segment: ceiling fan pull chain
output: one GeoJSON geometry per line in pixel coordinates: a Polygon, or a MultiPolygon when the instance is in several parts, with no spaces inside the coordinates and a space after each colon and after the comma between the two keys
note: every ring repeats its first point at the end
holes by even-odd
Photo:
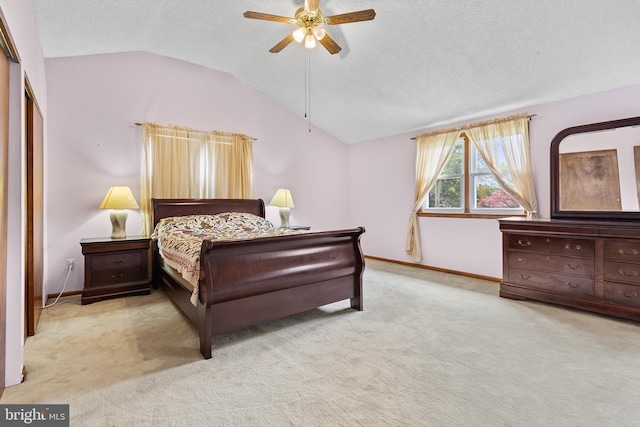
{"type": "Polygon", "coordinates": [[[309,125],[308,131],[310,134],[311,130],[311,71],[310,54],[311,53],[307,52],[308,70],[308,127],[309,125]]]}

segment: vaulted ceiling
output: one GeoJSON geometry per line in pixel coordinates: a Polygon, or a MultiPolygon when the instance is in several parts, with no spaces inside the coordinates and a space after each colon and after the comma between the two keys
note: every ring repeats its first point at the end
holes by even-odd
{"type": "Polygon", "coordinates": [[[45,58],[133,51],[144,51],[179,59],[226,72],[261,92],[302,117],[305,112],[305,87],[310,84],[311,122],[347,144],[409,132],[541,103],[640,83],[640,0],[403,0],[320,0],[320,8],[326,16],[373,8],[377,14],[373,21],[327,26],[327,32],[343,49],[333,56],[320,45],[311,51],[294,42],[276,55],[268,50],[296,28],[293,24],[246,19],[242,13],[248,10],[292,17],[303,0],[32,0],[45,58]],[[305,71],[308,57],[310,75],[305,71]]]}

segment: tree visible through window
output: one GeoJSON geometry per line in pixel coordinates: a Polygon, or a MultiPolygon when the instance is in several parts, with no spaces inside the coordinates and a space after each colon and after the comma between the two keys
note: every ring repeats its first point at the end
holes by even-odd
{"type": "MultiPolygon", "coordinates": [[[[494,214],[513,214],[522,213],[523,209],[518,202],[503,189],[480,154],[463,133],[455,145],[451,155],[438,179],[430,191],[423,207],[423,212],[494,214]]],[[[506,162],[503,154],[499,159],[499,168],[503,175],[510,176],[506,162]]]]}
{"type": "Polygon", "coordinates": [[[460,139],[455,145],[450,158],[429,194],[427,201],[426,208],[433,208],[459,209],[464,207],[463,201],[464,185],[465,158],[464,153],[464,139],[460,139]]]}

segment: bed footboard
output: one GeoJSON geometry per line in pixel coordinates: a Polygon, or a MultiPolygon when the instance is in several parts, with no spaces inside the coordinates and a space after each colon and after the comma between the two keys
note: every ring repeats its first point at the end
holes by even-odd
{"type": "Polygon", "coordinates": [[[360,245],[360,237],[365,229],[361,227],[356,229],[298,234],[256,239],[248,241],[205,241],[202,246],[199,297],[197,310],[201,352],[206,359],[211,357],[212,336],[309,310],[333,302],[349,299],[351,307],[359,311],[363,309],[362,292],[362,276],[364,269],[364,259],[360,245]]]}

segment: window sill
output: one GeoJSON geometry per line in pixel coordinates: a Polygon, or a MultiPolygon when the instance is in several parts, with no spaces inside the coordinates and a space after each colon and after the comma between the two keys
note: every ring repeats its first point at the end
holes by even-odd
{"type": "Polygon", "coordinates": [[[430,217],[451,218],[492,219],[497,219],[509,217],[524,217],[528,216],[524,213],[513,213],[509,214],[505,213],[499,214],[485,214],[463,213],[450,213],[422,212],[418,212],[418,217],[430,217]]]}

